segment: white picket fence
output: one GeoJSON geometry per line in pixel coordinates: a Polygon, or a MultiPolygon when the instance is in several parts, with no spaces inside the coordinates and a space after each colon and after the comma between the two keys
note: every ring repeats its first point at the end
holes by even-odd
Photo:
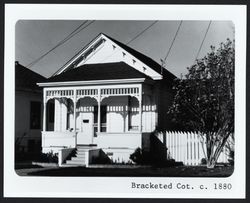
{"type": "MultiPolygon", "coordinates": [[[[206,150],[205,142],[202,142],[202,140],[198,134],[199,133],[189,132],[159,132],[154,135],[161,141],[161,142],[165,144],[167,148],[168,158],[172,158],[176,161],[184,162],[183,163],[183,164],[192,166],[201,164],[201,162],[202,158],[206,158],[203,150],[206,150]]],[[[229,152],[227,148],[225,146],[223,150],[224,151],[222,151],[218,160],[217,163],[228,163],[229,156],[229,152]]]]}

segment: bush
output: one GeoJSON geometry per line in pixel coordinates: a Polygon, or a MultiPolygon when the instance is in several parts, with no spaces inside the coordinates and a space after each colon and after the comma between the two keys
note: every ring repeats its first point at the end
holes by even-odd
{"type": "Polygon", "coordinates": [[[207,160],[204,158],[202,158],[201,161],[201,165],[206,165],[207,164],[207,160]]]}
{"type": "Polygon", "coordinates": [[[143,165],[146,164],[155,164],[156,161],[152,157],[151,153],[143,150],[141,148],[137,148],[134,153],[133,152],[130,156],[130,158],[134,163],[143,165]]]}
{"type": "Polygon", "coordinates": [[[53,153],[52,151],[48,153],[41,153],[37,159],[36,161],[40,162],[51,163],[58,163],[58,155],[57,153],[53,153]]]}
{"type": "Polygon", "coordinates": [[[177,162],[173,159],[157,159],[154,153],[147,152],[141,149],[142,148],[137,148],[134,153],[133,152],[130,156],[130,158],[134,163],[142,165],[150,165],[158,167],[168,167],[177,166],[181,166],[184,164],[181,162],[177,162]]]}
{"type": "Polygon", "coordinates": [[[130,158],[134,163],[139,164],[143,164],[144,162],[145,157],[143,155],[141,148],[137,148],[134,153],[133,152],[130,156],[130,158]]]}

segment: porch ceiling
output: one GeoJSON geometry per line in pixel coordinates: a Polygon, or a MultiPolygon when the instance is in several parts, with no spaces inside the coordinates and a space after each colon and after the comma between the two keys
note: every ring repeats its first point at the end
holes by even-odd
{"type": "Polygon", "coordinates": [[[113,63],[91,64],[87,64],[74,69],[72,69],[58,75],[52,77],[46,80],[48,81],[45,82],[60,82],[79,81],[83,81],[104,80],[111,80],[128,79],[132,79],[143,78],[147,79],[152,80],[151,78],[144,74],[138,71],[132,67],[123,62],[119,62],[117,63],[113,63]]]}

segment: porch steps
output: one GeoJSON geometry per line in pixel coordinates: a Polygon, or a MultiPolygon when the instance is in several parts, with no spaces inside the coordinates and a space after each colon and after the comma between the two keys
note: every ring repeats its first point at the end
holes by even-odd
{"type": "Polygon", "coordinates": [[[63,164],[66,168],[67,166],[70,167],[81,166],[85,167],[85,165],[86,167],[85,162],[86,164],[85,159],[89,157],[85,157],[86,151],[89,151],[87,150],[95,148],[95,146],[84,145],[80,145],[76,147],[76,151],[75,156],[71,157],[71,159],[70,160],[66,160],[66,162],[67,163],[63,164]]]}

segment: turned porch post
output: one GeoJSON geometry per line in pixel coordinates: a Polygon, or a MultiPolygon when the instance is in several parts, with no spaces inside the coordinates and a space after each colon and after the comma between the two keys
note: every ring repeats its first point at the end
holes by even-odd
{"type": "Polygon", "coordinates": [[[98,119],[97,124],[98,130],[97,131],[98,133],[101,132],[101,89],[98,89],[98,102],[97,100],[98,104],[98,119]]]}
{"type": "Polygon", "coordinates": [[[74,89],[74,132],[76,132],[76,103],[77,105],[76,96],[76,89],[74,89]]]}
{"type": "Polygon", "coordinates": [[[140,85],[139,90],[139,131],[142,132],[142,85],[140,85]]]}
{"type": "Polygon", "coordinates": [[[46,131],[46,91],[44,88],[43,93],[43,131],[46,131]]]}

